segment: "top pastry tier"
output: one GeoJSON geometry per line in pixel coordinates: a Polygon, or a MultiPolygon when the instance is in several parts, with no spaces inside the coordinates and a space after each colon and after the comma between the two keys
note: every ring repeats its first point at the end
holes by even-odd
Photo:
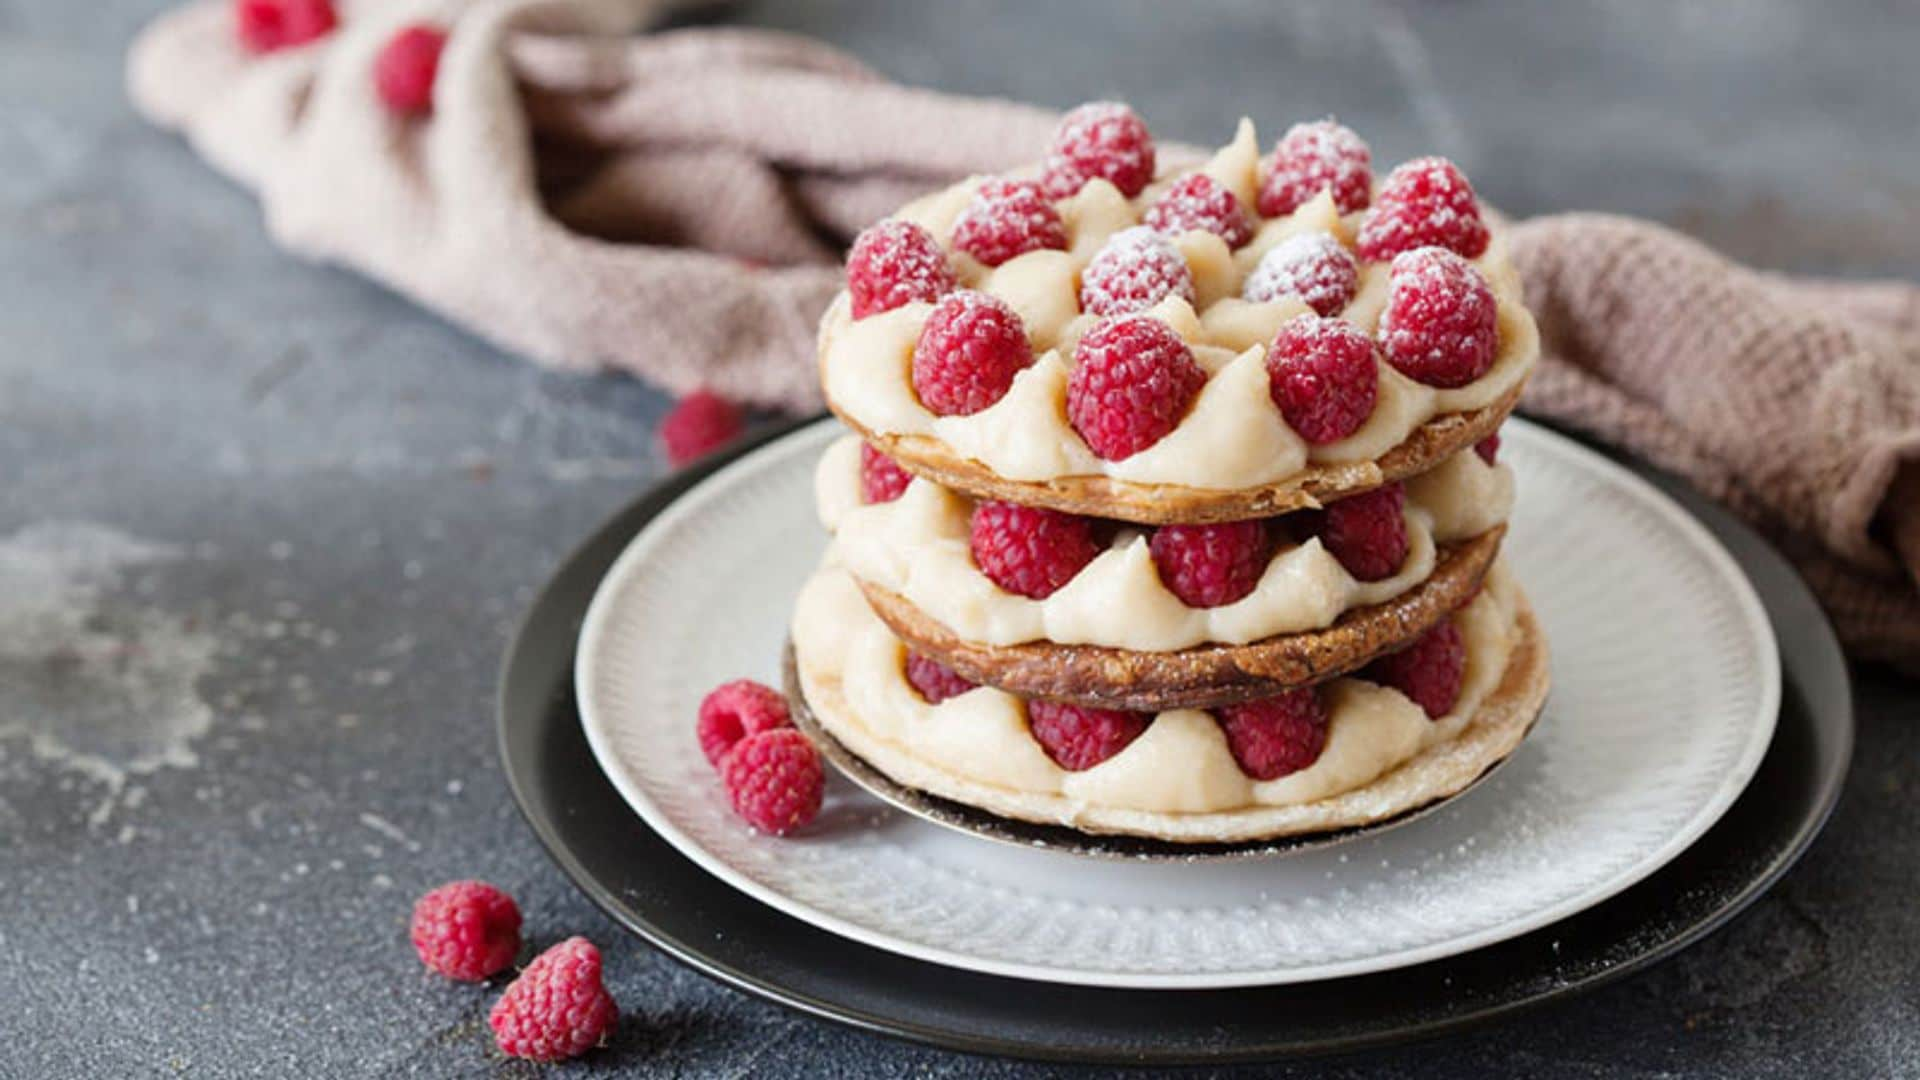
{"type": "Polygon", "coordinates": [[[1102,103],[1068,113],[1045,165],[1008,177],[974,177],[917,201],[862,234],[849,257],[849,284],[823,318],[818,355],[827,402],[842,419],[910,471],[972,496],[1150,524],[1214,522],[1277,515],[1420,473],[1491,433],[1514,405],[1538,355],[1538,335],[1502,237],[1483,220],[1468,181],[1444,158],[1417,158],[1376,181],[1364,142],[1332,121],[1295,125],[1263,158],[1252,122],[1242,119],[1235,139],[1198,166],[1156,168],[1146,128],[1126,107],[1102,103]]]}

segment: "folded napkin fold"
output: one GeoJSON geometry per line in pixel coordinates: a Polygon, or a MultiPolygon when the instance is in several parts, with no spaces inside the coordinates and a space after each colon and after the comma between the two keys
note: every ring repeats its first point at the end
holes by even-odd
{"type": "MultiPolygon", "coordinates": [[[[136,40],[129,61],[129,91],[152,122],[181,131],[210,162],[259,194],[274,238],[297,254],[354,267],[509,349],[559,368],[622,368],[679,393],[701,385],[746,403],[797,410],[818,407],[814,325],[840,280],[836,260],[852,233],[913,195],[970,173],[1000,170],[1033,158],[1050,134],[1054,113],[1010,102],[955,97],[894,85],[841,52],[791,35],[721,28],[634,34],[670,6],[665,0],[480,0],[342,5],[340,29],[318,42],[259,56],[239,47],[225,2],[202,0],[162,16],[136,40]],[[449,27],[429,119],[397,117],[378,102],[371,73],[378,49],[399,26],[422,19],[449,27]]],[[[1920,669],[1920,289],[1904,283],[1859,284],[1788,279],[1740,268],[1674,231],[1627,219],[1574,214],[1524,221],[1509,233],[1546,348],[1524,407],[1640,454],[1685,476],[1778,540],[1817,590],[1854,654],[1920,669]]]]}

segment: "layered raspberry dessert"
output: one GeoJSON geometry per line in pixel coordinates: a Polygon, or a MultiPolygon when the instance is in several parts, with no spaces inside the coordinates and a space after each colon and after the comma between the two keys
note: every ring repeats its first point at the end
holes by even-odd
{"type": "Polygon", "coordinates": [[[847,750],[897,783],[1011,818],[1186,842],[1264,839],[1382,821],[1455,793],[1511,752],[1530,727],[1547,692],[1546,649],[1524,595],[1498,557],[1516,487],[1496,435],[1535,362],[1539,340],[1505,249],[1460,170],[1440,157],[1411,160],[1376,178],[1365,142],[1332,120],[1294,125],[1263,156],[1251,121],[1210,160],[1163,164],[1143,121],[1124,105],[1100,102],[1067,113],[1041,165],[1012,175],[973,178],[909,205],[860,235],[848,258],[848,286],[822,321],[819,367],[828,402],[853,433],[828,449],[816,471],[816,503],[834,541],[792,619],[796,703],[847,750]]]}

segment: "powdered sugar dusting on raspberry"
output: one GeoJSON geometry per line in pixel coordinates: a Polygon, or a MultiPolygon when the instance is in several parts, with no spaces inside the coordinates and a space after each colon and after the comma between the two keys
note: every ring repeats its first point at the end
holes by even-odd
{"type": "Polygon", "coordinates": [[[1310,232],[1291,235],[1265,253],[1243,286],[1243,298],[1258,302],[1268,302],[1289,295],[1298,296],[1321,316],[1333,316],[1343,310],[1353,297],[1358,285],[1358,265],[1350,252],[1330,232],[1310,232]]]}
{"type": "Polygon", "coordinates": [[[1043,183],[1046,193],[1056,198],[1066,198],[1077,192],[1088,180],[1097,177],[1108,181],[1130,198],[1138,194],[1152,179],[1156,162],[1154,143],[1144,121],[1128,106],[1121,102],[1105,101],[1084,104],[1066,113],[1058,126],[1044,166],[1043,183]]]}
{"type": "Polygon", "coordinates": [[[1402,252],[1426,245],[1442,246],[1471,259],[1485,252],[1490,234],[1481,217],[1475,193],[1465,175],[1447,158],[1433,156],[1411,160],[1397,167],[1384,182],[1375,206],[1363,222],[1355,242],[1359,254],[1370,261],[1385,261],[1402,252]]]}
{"type": "Polygon", "coordinates": [[[969,205],[956,221],[952,237],[953,247],[968,253],[987,266],[997,266],[1023,253],[1044,249],[1065,250],[1068,236],[1061,216],[1036,182],[1001,178],[984,182],[969,205]]]}
{"type": "Polygon", "coordinates": [[[1378,390],[1378,368],[1375,343],[1355,326],[1344,320],[1304,313],[1282,325],[1267,356],[1270,396],[1290,427],[1310,443],[1321,445],[1343,439],[1359,429],[1375,409],[1378,390]]]}
{"type": "Polygon", "coordinates": [[[1081,301],[1084,311],[1101,316],[1117,316],[1147,310],[1171,294],[1193,303],[1195,295],[1191,272],[1184,258],[1166,237],[1148,226],[1136,226],[1113,234],[1089,263],[1082,275],[1081,301]]]}
{"type": "Polygon", "coordinates": [[[1402,373],[1424,384],[1445,388],[1462,386],[1482,376],[1492,365],[1497,355],[1497,302],[1483,275],[1470,262],[1442,247],[1422,247],[1396,255],[1391,265],[1388,303],[1381,317],[1379,334],[1387,360],[1402,373]]]}
{"type": "Polygon", "coordinates": [[[887,219],[868,228],[857,237],[848,255],[847,274],[853,317],[857,319],[889,311],[913,301],[933,302],[955,288],[955,279],[946,254],[934,237],[916,223],[887,219]]]}
{"type": "Polygon", "coordinates": [[[1240,248],[1252,238],[1253,221],[1235,194],[1205,173],[1193,173],[1168,188],[1145,212],[1142,222],[1163,234],[1173,237],[1192,230],[1201,230],[1217,234],[1231,248],[1240,248]]]}
{"type": "Polygon", "coordinates": [[[1271,155],[1263,161],[1258,211],[1266,217],[1288,214],[1330,187],[1338,211],[1346,213],[1368,206],[1371,181],[1371,156],[1369,147],[1354,131],[1330,119],[1293,125],[1280,139],[1271,155]]]}

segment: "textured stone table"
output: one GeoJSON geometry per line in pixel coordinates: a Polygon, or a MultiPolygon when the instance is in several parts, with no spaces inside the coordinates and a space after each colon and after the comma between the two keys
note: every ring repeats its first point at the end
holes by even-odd
{"type": "MultiPolygon", "coordinates": [[[[1016,1075],[1023,1067],[913,1047],[804,1019],[706,981],[626,938],[566,885],[517,818],[495,766],[490,730],[494,670],[516,615],[568,545],[661,472],[649,435],[665,401],[632,381],[544,376],[354,277],[285,259],[265,242],[253,202],[130,114],[119,89],[120,50],[158,0],[0,3],[0,738],[0,1076],[525,1075],[490,1057],[483,1019],[490,995],[425,977],[402,940],[411,898],[444,878],[482,875],[515,892],[540,936],[582,931],[608,947],[610,981],[629,1017],[615,1046],[581,1071],[639,1076],[754,1074],[794,1068],[837,1074],[1016,1075]]],[[[1223,138],[1242,109],[1272,123],[1334,111],[1368,135],[1384,161],[1432,150],[1458,157],[1493,201],[1518,214],[1578,205],[1679,222],[1741,257],[1780,268],[1856,273],[1920,273],[1920,105],[1911,15],[1865,0],[1842,4],[1540,5],[1526,12],[1473,4],[1209,5],[1157,26],[1147,4],[772,4],[725,9],[719,17],[784,26],[839,41],[890,74],[930,85],[1065,104],[1100,95],[1133,99],[1162,133],[1203,142],[1223,138]]],[[[1885,1075],[1920,1071],[1920,771],[1920,685],[1859,670],[1860,746],[1847,794],[1823,840],[1769,898],[1686,956],[1576,1002],[1435,1045],[1334,1063],[1331,1069],[1389,1075],[1885,1075]]]]}

